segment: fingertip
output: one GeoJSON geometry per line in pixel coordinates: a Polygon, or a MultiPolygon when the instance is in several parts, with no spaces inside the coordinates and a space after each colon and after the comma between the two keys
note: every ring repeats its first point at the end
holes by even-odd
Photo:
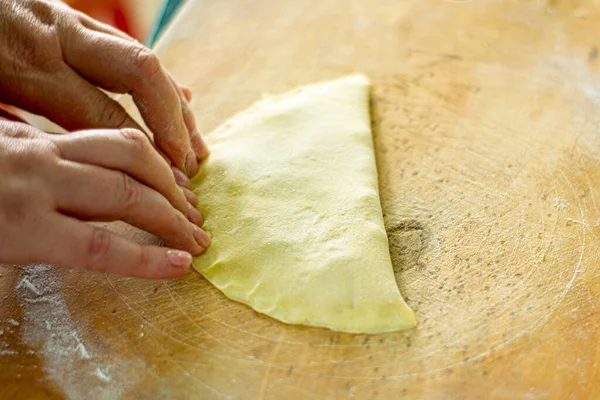
{"type": "Polygon", "coordinates": [[[187,140],[187,134],[182,131],[182,135],[176,135],[174,132],[168,136],[160,136],[155,134],[154,139],[157,149],[169,159],[170,161],[169,165],[178,169],[190,178],[190,176],[187,170],[187,156],[190,151],[190,143],[188,138],[187,140]]]}
{"type": "Polygon", "coordinates": [[[197,209],[189,203],[188,204],[188,211],[187,216],[189,221],[196,225],[200,227],[204,224],[204,219],[203,217],[197,209]]]}
{"type": "Polygon", "coordinates": [[[200,161],[204,160],[209,154],[210,152],[206,144],[197,131],[194,131],[191,138],[191,144],[197,156],[200,161]]]}
{"type": "Polygon", "coordinates": [[[157,247],[155,251],[162,253],[162,257],[157,254],[155,259],[156,263],[154,268],[149,268],[133,274],[126,274],[131,276],[135,276],[148,279],[173,279],[183,276],[190,268],[192,264],[193,258],[189,252],[171,248],[157,247]]]}
{"type": "Polygon", "coordinates": [[[198,172],[199,168],[197,156],[193,150],[190,150],[187,155],[185,161],[185,169],[188,177],[194,177],[198,172]]]}
{"type": "Polygon", "coordinates": [[[189,252],[179,250],[169,249],[166,253],[166,258],[170,269],[167,273],[172,273],[173,276],[178,276],[182,275],[190,268],[192,261],[192,256],[189,252]]]}
{"type": "Polygon", "coordinates": [[[174,166],[171,166],[171,168],[177,184],[181,187],[186,189],[190,189],[191,187],[191,182],[188,176],[184,174],[181,170],[174,166]]]}
{"type": "Polygon", "coordinates": [[[192,101],[192,93],[191,89],[185,86],[181,85],[179,85],[180,88],[183,94],[185,99],[188,103],[192,101]]]}
{"type": "Polygon", "coordinates": [[[195,239],[199,246],[203,248],[203,250],[209,247],[211,242],[211,239],[207,232],[195,225],[193,227],[193,234],[195,239]]]}
{"type": "Polygon", "coordinates": [[[197,207],[199,203],[198,197],[190,190],[185,188],[182,188],[182,190],[185,196],[187,201],[194,207],[197,207]]]}

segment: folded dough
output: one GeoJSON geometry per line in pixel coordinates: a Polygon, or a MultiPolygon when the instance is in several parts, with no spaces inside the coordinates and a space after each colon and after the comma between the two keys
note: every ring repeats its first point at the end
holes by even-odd
{"type": "Polygon", "coordinates": [[[416,325],[414,315],[401,296],[394,278],[378,192],[377,174],[369,118],[369,82],[364,76],[354,75],[333,81],[304,87],[283,96],[269,98],[233,118],[207,137],[211,154],[193,181],[194,189],[200,200],[199,209],[205,217],[205,228],[212,236],[212,244],[206,253],[194,259],[194,267],[229,298],[245,303],[257,311],[287,323],[326,327],[336,331],[375,333],[405,329],[416,325]]]}

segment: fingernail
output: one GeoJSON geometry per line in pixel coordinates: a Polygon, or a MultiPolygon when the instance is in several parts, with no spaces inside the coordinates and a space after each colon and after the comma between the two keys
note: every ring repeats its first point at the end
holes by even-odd
{"type": "Polygon", "coordinates": [[[182,187],[187,189],[191,188],[191,180],[179,169],[173,166],[172,165],[172,170],[177,184],[182,187]]]}
{"type": "Polygon", "coordinates": [[[192,258],[191,254],[183,251],[174,250],[170,250],[166,252],[167,258],[169,263],[174,267],[179,268],[184,268],[189,266],[192,262],[192,258]]]}
{"type": "Polygon", "coordinates": [[[198,244],[204,248],[208,248],[210,244],[211,241],[209,235],[204,231],[197,226],[193,224],[193,231],[194,237],[198,244]]]}
{"type": "Polygon", "coordinates": [[[191,140],[192,147],[196,153],[198,159],[202,160],[206,158],[209,154],[209,150],[205,143],[199,134],[198,131],[194,131],[192,135],[191,140]]]}
{"type": "Polygon", "coordinates": [[[193,223],[200,227],[204,224],[204,220],[202,216],[198,210],[190,204],[188,202],[188,219],[193,223]]]}
{"type": "Polygon", "coordinates": [[[196,175],[198,172],[198,164],[196,155],[194,151],[190,150],[186,157],[185,164],[186,171],[188,177],[192,177],[196,175]]]}
{"type": "Polygon", "coordinates": [[[194,207],[198,207],[197,206],[199,203],[198,197],[190,190],[189,190],[185,188],[181,188],[185,196],[187,201],[194,207]]]}

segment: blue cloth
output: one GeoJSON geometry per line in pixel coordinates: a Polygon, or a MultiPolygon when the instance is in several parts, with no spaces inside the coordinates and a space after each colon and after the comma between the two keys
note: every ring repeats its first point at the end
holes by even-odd
{"type": "Polygon", "coordinates": [[[163,7],[158,19],[157,20],[154,25],[147,43],[147,47],[153,47],[156,41],[165,28],[169,23],[172,19],[174,15],[180,7],[184,2],[186,0],[166,0],[163,5],[163,7]]]}

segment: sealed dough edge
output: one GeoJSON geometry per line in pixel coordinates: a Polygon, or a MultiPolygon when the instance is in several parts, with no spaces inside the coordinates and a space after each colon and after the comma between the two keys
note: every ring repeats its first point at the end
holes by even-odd
{"type": "Polygon", "coordinates": [[[380,202],[369,112],[369,80],[361,75],[351,75],[337,80],[305,86],[283,95],[266,98],[230,119],[206,137],[211,153],[193,180],[193,188],[200,201],[198,208],[205,218],[204,228],[212,235],[212,246],[202,255],[194,259],[194,267],[229,298],[247,304],[257,311],[289,324],[301,324],[354,333],[379,333],[412,328],[416,323],[414,314],[401,296],[394,277],[380,202]]]}

